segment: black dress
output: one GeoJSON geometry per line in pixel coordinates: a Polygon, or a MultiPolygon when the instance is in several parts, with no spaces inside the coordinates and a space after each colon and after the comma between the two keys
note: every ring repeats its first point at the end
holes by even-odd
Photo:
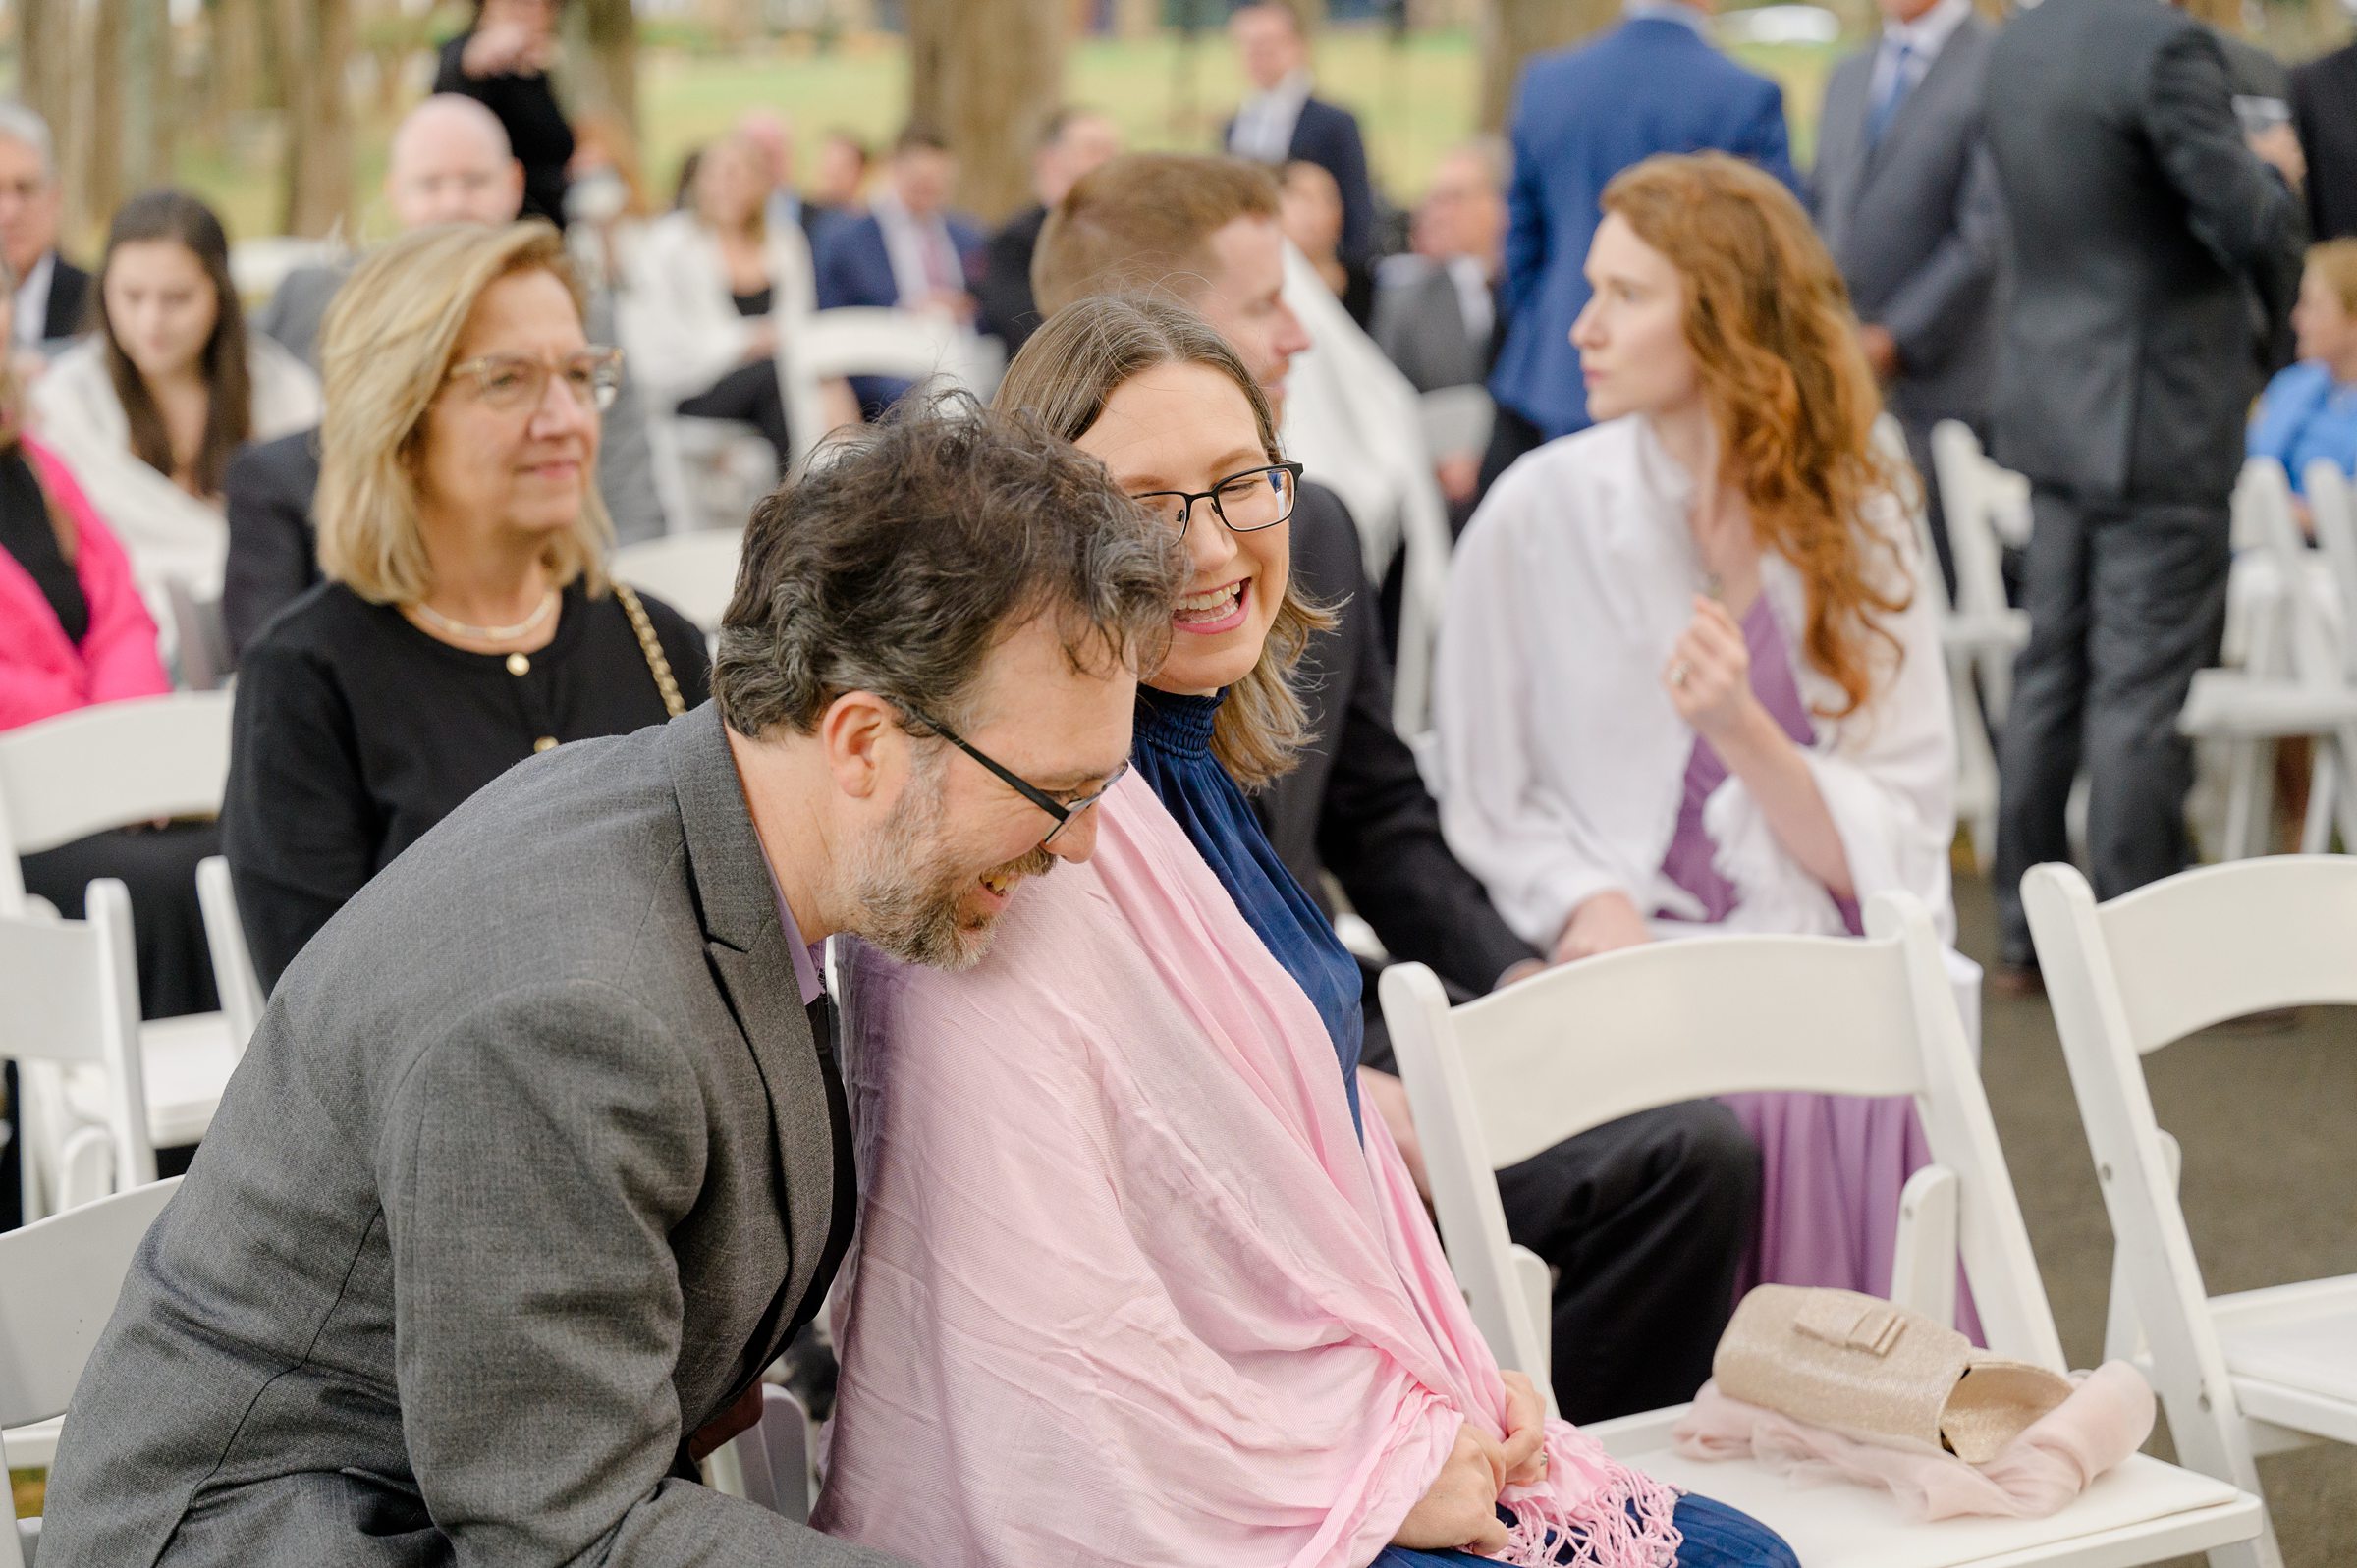
{"type": "MultiPolygon", "coordinates": [[[[765,358],[735,367],[705,391],[680,401],[676,411],[684,415],[747,422],[755,426],[776,451],[781,478],[786,471],[791,452],[783,394],[774,363],[765,358]]],[[[740,318],[755,319],[768,316],[773,309],[774,289],[768,286],[750,293],[731,295],[733,305],[740,318]]]]}
{"type": "MultiPolygon", "coordinates": [[[[640,644],[616,598],[589,599],[577,583],[563,592],[553,640],[530,655],[476,654],[451,647],[413,626],[395,607],[372,604],[332,580],[309,590],[273,621],[241,661],[223,828],[241,914],[259,979],[270,988],[306,943],[370,878],[484,784],[535,752],[564,741],[623,733],[666,721],[668,714],[640,644]]],[[[687,707],[705,700],[710,670],[702,634],[669,606],[641,597],[687,707]]]]}
{"type": "Polygon", "coordinates": [[[446,42],[440,53],[433,93],[455,93],[477,99],[500,120],[509,136],[513,154],[523,167],[525,187],[521,217],[542,217],[562,230],[565,226],[564,199],[568,185],[567,167],[575,151],[575,138],[546,75],[502,74],[476,78],[465,74],[463,55],[472,34],[471,30],[446,42]]]}

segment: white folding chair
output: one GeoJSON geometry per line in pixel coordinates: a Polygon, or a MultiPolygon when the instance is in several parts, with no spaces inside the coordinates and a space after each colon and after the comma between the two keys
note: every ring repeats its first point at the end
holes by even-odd
{"type": "MultiPolygon", "coordinates": [[[[97,705],[0,733],[0,914],[22,914],[27,905],[19,858],[97,833],[158,819],[218,814],[227,774],[232,698],[228,692],[182,693],[97,705]]],[[[219,1012],[159,1020],[139,1026],[150,1139],[158,1148],[193,1144],[203,1135],[236,1059],[228,1020],[219,1012]]],[[[26,1085],[27,1106],[50,1130],[48,1148],[27,1138],[27,1216],[41,1214],[42,1181],[72,1130],[71,1118],[52,1111],[69,1106],[83,1121],[100,1122],[102,1086],[94,1074],[77,1073],[50,1088],[38,1080],[55,1075],[37,1067],[26,1085]]]]}
{"type": "Polygon", "coordinates": [[[2348,787],[2351,768],[2357,765],[2357,684],[2346,676],[2326,605],[2314,593],[2311,555],[2293,514],[2289,482],[2279,462],[2257,458],[2245,465],[2233,499],[2238,526],[2255,534],[2277,585],[2279,626],[2263,627],[2253,636],[2249,669],[2208,669],[2197,674],[2178,721],[2178,731],[2192,739],[2224,742],[2228,751],[2228,787],[2223,858],[2238,859],[2259,853],[2268,828],[2272,793],[2267,764],[2275,741],[2304,736],[2316,739],[2318,779],[2331,775],[2335,785],[2313,790],[2302,849],[2324,849],[2335,814],[2344,843],[2357,848],[2357,791],[2348,787]]]}
{"type": "Polygon", "coordinates": [[[27,1191],[29,1200],[37,1175],[59,1211],[157,1178],[139,1038],[139,1007],[129,897],[122,882],[103,878],[88,886],[86,919],[66,922],[44,907],[0,915],[0,1054],[21,1063],[21,1084],[32,1085],[36,1063],[86,1070],[98,1080],[99,1112],[92,1127],[103,1141],[81,1140],[80,1158],[65,1158],[63,1134],[50,1124],[62,1113],[53,1099],[28,1097],[25,1114],[27,1191]]]}
{"type": "MultiPolygon", "coordinates": [[[[1453,1010],[1432,972],[1413,963],[1385,971],[1383,1006],[1412,1105],[1452,1266],[1498,1359],[1548,1386],[1546,1270],[1510,1244],[1494,1174],[1577,1133],[1637,1110],[1711,1095],[1763,1090],[1913,1097],[1936,1162],[1915,1174],[1903,1193],[1891,1298],[1945,1323],[1953,1315],[1958,1248],[1992,1350],[2061,1371],[2062,1354],[1931,919],[1917,902],[1885,894],[1870,905],[1866,939],[1709,936],[1629,949],[1571,964],[1453,1010]]],[[[1701,1462],[1678,1455],[1671,1437],[1683,1406],[1596,1424],[1588,1429],[1615,1456],[1671,1484],[1721,1499],[1780,1532],[1810,1568],[2026,1568],[2035,1563],[2119,1568],[2252,1540],[2261,1528],[2262,1504],[2230,1485],[2135,1455],[2049,1520],[1971,1518],[1910,1524],[1888,1492],[1857,1486],[1801,1487],[1748,1461],[1701,1462]]]]}
{"type": "Polygon", "coordinates": [[[656,597],[678,611],[708,635],[716,633],[736,585],[743,541],[742,528],[671,535],[623,548],[612,558],[613,576],[656,597]]]}
{"type": "Polygon", "coordinates": [[[224,857],[212,856],[199,863],[196,873],[199,908],[217,988],[223,1003],[223,1013],[234,1052],[242,1057],[258,1023],[266,1000],[254,969],[238,909],[231,873],[224,857]]]}
{"type": "Polygon", "coordinates": [[[914,381],[943,376],[982,397],[995,382],[991,348],[959,323],[934,313],[900,309],[849,307],[815,311],[782,323],[778,338],[778,363],[795,464],[804,461],[828,433],[820,387],[827,381],[853,376],[873,376],[914,381]]]}
{"type": "Polygon", "coordinates": [[[1932,433],[1934,466],[1959,583],[1952,598],[1934,565],[1938,559],[1930,530],[1928,501],[1915,514],[1926,569],[1917,590],[1935,595],[1956,720],[1957,759],[1956,810],[1969,835],[1976,860],[1985,871],[1994,856],[2000,780],[1991,735],[2003,717],[2009,698],[2011,662],[2028,638],[2028,617],[2006,603],[1994,514],[2011,499],[2008,474],[1988,460],[1971,429],[1956,421],[1945,421],[1932,433]]]}
{"type": "MultiPolygon", "coordinates": [[[[2098,905],[2084,878],[2073,868],[2044,864],[2029,871],[2023,892],[2036,947],[2116,1242],[2110,1354],[2147,1360],[2179,1455],[2191,1467],[2256,1492],[2255,1456],[2324,1441],[2357,1444],[2357,1274],[2209,1297],[2178,1199],[2178,1147],[2157,1122],[2142,1058],[2224,1019],[2290,1005],[2357,1002],[2357,956],[2348,944],[2357,923],[2357,858],[2281,855],[2192,870],[2098,905]]],[[[2276,1568],[2282,1561],[2270,1529],[2250,1561],[2276,1568]]]]}
{"type": "MultiPolygon", "coordinates": [[[[52,1421],[66,1411],[79,1379],[110,1318],[137,1246],[180,1185],[176,1179],[155,1182],[0,1236],[0,1431],[52,1421]]],[[[1,1487],[0,1568],[26,1568],[37,1540],[39,1520],[18,1520],[12,1492],[1,1487]]],[[[0,1474],[24,1453],[0,1437],[0,1474]]]]}
{"type": "Polygon", "coordinates": [[[761,1420],[706,1459],[707,1478],[716,1490],[747,1500],[797,1523],[806,1523],[817,1488],[811,1420],[799,1397],[782,1384],[764,1383],[761,1420]]]}

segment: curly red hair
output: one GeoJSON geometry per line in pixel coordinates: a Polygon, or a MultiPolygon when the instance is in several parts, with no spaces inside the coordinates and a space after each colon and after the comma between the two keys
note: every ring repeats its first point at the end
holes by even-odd
{"type": "Polygon", "coordinates": [[[1894,541],[1863,522],[1865,509],[1879,496],[1900,500],[1908,472],[1884,457],[1873,436],[1882,399],[1862,351],[1844,282],[1799,203],[1783,185],[1755,166],[1722,153],[1655,156],[1621,173],[1608,186],[1601,204],[1678,269],[1686,285],[1685,337],[1696,360],[1728,478],[1743,494],[1760,547],[1780,553],[1799,570],[1807,589],[1803,649],[1812,666],[1840,686],[1846,702],[1827,718],[1854,713],[1872,692],[1878,641],[1893,659],[1900,649],[1882,622],[1910,603],[1912,585],[1894,541]]]}

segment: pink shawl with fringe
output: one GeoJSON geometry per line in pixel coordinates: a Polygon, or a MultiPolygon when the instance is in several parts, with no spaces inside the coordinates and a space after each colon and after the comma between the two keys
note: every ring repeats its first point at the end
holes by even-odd
{"type": "MultiPolygon", "coordinates": [[[[1502,1436],[1504,1387],[1381,1117],[1367,1116],[1361,1149],[1322,1021],[1146,784],[1131,777],[1104,804],[1094,858],[1020,890],[984,963],[957,977],[900,965],[860,948],[846,968],[847,1055],[862,1190],[859,1237],[832,1320],[843,1370],[815,1526],[935,1568],[1365,1568],[1436,1479],[1463,1421],[1502,1436]]],[[[1549,1540],[1585,1539],[1571,1562],[1590,1568],[1668,1568],[1678,1542],[1671,1488],[1617,1465],[1569,1424],[1549,1423],[1547,1482],[1505,1494],[1519,1523],[1507,1562],[1552,1561],[1549,1540]]]]}

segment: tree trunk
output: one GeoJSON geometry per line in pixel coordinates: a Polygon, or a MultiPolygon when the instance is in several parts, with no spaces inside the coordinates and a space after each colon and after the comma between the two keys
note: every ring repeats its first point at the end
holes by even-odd
{"type": "Polygon", "coordinates": [[[264,21],[260,0],[209,0],[205,11],[207,34],[205,126],[209,135],[216,138],[227,135],[233,121],[261,107],[264,21]]]}
{"type": "Polygon", "coordinates": [[[54,161],[64,197],[62,230],[70,244],[86,219],[80,197],[78,172],[83,163],[80,144],[86,122],[81,112],[82,93],[77,88],[85,74],[78,69],[79,32],[76,0],[19,0],[19,92],[26,102],[47,122],[51,130],[54,161]]]}
{"type": "Polygon", "coordinates": [[[638,130],[637,72],[637,27],[630,0],[588,0],[567,7],[568,58],[580,61],[562,83],[576,119],[605,118],[618,122],[635,141],[638,130]]]}
{"type": "Polygon", "coordinates": [[[1571,43],[1614,23],[1621,13],[1620,0],[1488,0],[1481,22],[1482,68],[1478,121],[1484,131],[1495,132],[1504,128],[1521,69],[1532,55],[1571,43]]]}
{"type": "Polygon", "coordinates": [[[1061,0],[907,0],[912,117],[941,129],[959,157],[959,205],[994,223],[1030,203],[1030,152],[1064,89],[1067,9],[1061,0]]]}
{"type": "Polygon", "coordinates": [[[119,70],[123,80],[121,168],[122,189],[129,195],[170,184],[173,178],[170,136],[175,81],[168,0],[127,0],[119,70]]]}
{"type": "Polygon", "coordinates": [[[105,222],[121,204],[124,136],[122,60],[130,0],[98,0],[88,19],[82,78],[82,100],[77,110],[86,133],[78,138],[79,163],[68,176],[69,206],[80,197],[80,222],[105,222]]]}
{"type": "Polygon", "coordinates": [[[354,39],[351,0],[277,0],[274,7],[287,104],[285,233],[307,237],[326,236],[349,222],[352,198],[353,127],[346,85],[354,39]]]}

